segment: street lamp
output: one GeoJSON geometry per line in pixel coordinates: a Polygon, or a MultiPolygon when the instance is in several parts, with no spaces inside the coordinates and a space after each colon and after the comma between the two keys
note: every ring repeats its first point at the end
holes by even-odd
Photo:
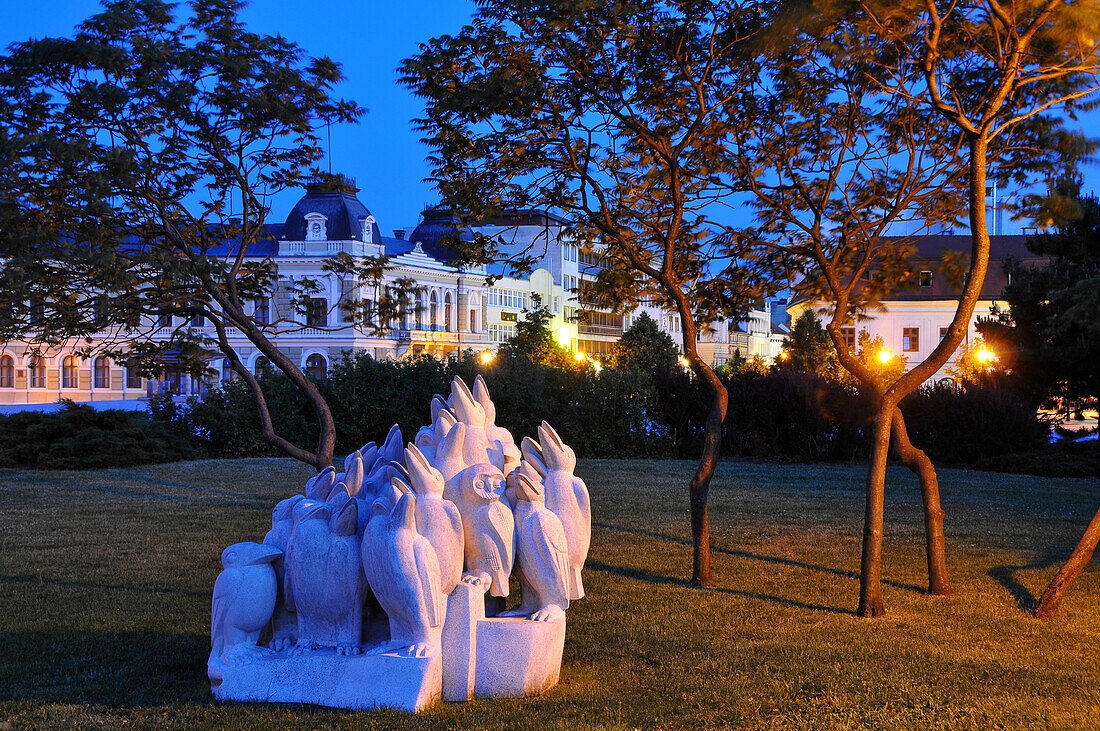
{"type": "Polygon", "coordinates": [[[885,365],[895,356],[888,348],[882,348],[878,353],[878,358],[881,363],[885,365]]]}
{"type": "Polygon", "coordinates": [[[593,360],[592,364],[594,371],[598,375],[602,370],[602,364],[597,360],[593,360]]]}
{"type": "Polygon", "coordinates": [[[493,361],[495,357],[494,352],[487,350],[480,353],[480,359],[482,363],[487,365],[493,361]]]}
{"type": "Polygon", "coordinates": [[[995,359],[995,354],[987,348],[983,347],[975,353],[979,364],[986,365],[991,361],[995,359]]]}

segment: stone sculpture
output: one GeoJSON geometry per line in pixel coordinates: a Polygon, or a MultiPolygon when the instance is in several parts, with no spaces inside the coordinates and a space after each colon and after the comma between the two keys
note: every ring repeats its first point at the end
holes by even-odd
{"type": "Polygon", "coordinates": [[[271,562],[282,555],[278,549],[257,543],[243,542],[228,546],[222,553],[223,572],[216,579],[212,603],[211,652],[208,664],[212,674],[222,672],[226,666],[233,667],[251,662],[270,651],[257,646],[261,631],[272,617],[276,599],[276,577],[271,562]]]}
{"type": "Polygon", "coordinates": [[[586,486],[573,473],[577,458],[546,421],[538,428],[538,441],[526,436],[518,445],[508,430],[496,425],[496,408],[480,375],[472,390],[456,377],[449,398],[432,397],[429,422],[408,445],[395,424],[381,446],[369,442],[343,459],[341,473],[328,466],[306,482],[303,492],[276,504],[264,544],[239,543],[227,548],[215,587],[208,673],[215,696],[220,699],[304,702],[351,708],[386,706],[419,711],[441,698],[455,702],[476,697],[511,697],[541,692],[557,683],[569,604],[583,595],[581,572],[590,542],[590,506],[586,486]],[[503,612],[513,571],[519,581],[521,598],[515,610],[503,612]]]}

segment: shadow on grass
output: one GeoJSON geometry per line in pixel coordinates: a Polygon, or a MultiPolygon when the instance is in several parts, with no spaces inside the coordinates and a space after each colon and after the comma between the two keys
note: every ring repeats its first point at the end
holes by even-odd
{"type": "MultiPolygon", "coordinates": [[[[753,560],[824,573],[857,580],[859,579],[859,572],[817,565],[795,560],[753,553],[746,551],[719,547],[711,545],[712,552],[753,560]]],[[[692,546],[692,541],[649,530],[602,523],[593,523],[593,527],[645,536],[664,541],[686,546],[692,546]]],[[[899,589],[921,594],[927,593],[926,589],[917,586],[890,580],[882,580],[883,584],[899,589]]]]}
{"type": "Polygon", "coordinates": [[[1031,613],[1037,607],[1038,599],[1027,587],[1017,580],[1016,572],[1024,570],[1038,570],[1047,569],[1064,562],[1071,552],[1069,548],[1062,554],[1056,553],[1048,553],[1034,558],[1026,564],[994,566],[987,571],[988,575],[1000,583],[1014,599],[1021,610],[1031,613]]]}
{"type": "Polygon", "coordinates": [[[44,585],[68,588],[124,591],[151,594],[173,595],[200,598],[207,598],[211,595],[211,591],[200,591],[153,587],[143,587],[126,585],[78,582],[43,578],[36,576],[0,575],[0,583],[17,583],[33,585],[44,585]]]}
{"type": "Polygon", "coordinates": [[[689,582],[682,579],[652,573],[637,569],[617,566],[589,559],[585,564],[585,568],[645,582],[679,587],[687,589],[720,593],[779,604],[791,607],[850,616],[854,616],[854,612],[826,605],[811,604],[772,595],[751,592],[724,587],[712,587],[704,588],[692,586],[689,582]]]}
{"type": "Polygon", "coordinates": [[[5,632],[0,639],[0,702],[70,703],[115,706],[156,706],[177,702],[213,703],[205,673],[206,658],[210,650],[209,638],[196,634],[149,632],[60,631],[5,632]]]}
{"type": "MultiPolygon", "coordinates": [[[[176,495],[115,487],[107,485],[83,484],[77,481],[50,478],[30,473],[17,475],[33,487],[48,487],[57,488],[61,491],[66,490],[74,490],[114,495],[119,497],[158,500],[182,503],[196,503],[255,509],[271,509],[270,502],[262,502],[255,496],[247,496],[249,500],[227,500],[198,496],[176,495]]],[[[237,494],[213,489],[147,480],[137,480],[127,475],[127,481],[144,482],[169,488],[179,488],[208,493],[214,496],[224,495],[231,496],[237,494]]]]}

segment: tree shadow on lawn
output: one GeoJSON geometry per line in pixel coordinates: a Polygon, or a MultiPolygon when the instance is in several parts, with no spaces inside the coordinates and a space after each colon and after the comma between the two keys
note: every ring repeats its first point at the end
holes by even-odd
{"type": "MultiPolygon", "coordinates": [[[[796,568],[831,574],[845,578],[859,580],[859,572],[817,565],[791,559],[752,553],[747,551],[725,548],[712,545],[710,549],[714,552],[741,558],[766,562],[796,568]]],[[[603,523],[592,523],[593,527],[645,536],[664,541],[686,546],[691,546],[693,542],[689,540],[649,530],[603,523]]],[[[891,580],[884,579],[881,583],[892,587],[920,594],[927,594],[926,589],[921,587],[891,580]]]]}
{"type": "Polygon", "coordinates": [[[826,605],[806,603],[778,596],[751,592],[723,587],[695,587],[685,580],[678,578],[661,575],[637,569],[622,567],[588,559],[585,564],[585,568],[636,580],[679,587],[688,589],[728,594],[744,598],[765,601],[784,605],[789,607],[819,611],[842,615],[855,616],[852,611],[826,605]]]}
{"type": "Polygon", "coordinates": [[[4,632],[0,640],[0,702],[62,703],[119,706],[158,706],[170,703],[213,703],[205,672],[206,660],[210,651],[209,638],[196,634],[155,632],[42,631],[4,632]]]}
{"type": "Polygon", "coordinates": [[[1018,571],[1049,569],[1054,566],[1059,565],[1067,559],[1072,549],[1067,548],[1064,552],[1049,552],[1035,557],[1025,564],[1019,565],[1007,565],[993,566],[986,573],[1002,585],[1017,603],[1019,609],[1030,613],[1034,611],[1038,603],[1038,599],[1029,588],[1022,584],[1015,576],[1018,571]]]}

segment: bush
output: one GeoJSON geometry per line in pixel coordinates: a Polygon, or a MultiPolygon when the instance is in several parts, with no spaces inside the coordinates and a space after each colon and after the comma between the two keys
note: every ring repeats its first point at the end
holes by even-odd
{"type": "Polygon", "coordinates": [[[148,413],[113,410],[96,411],[91,406],[67,402],[58,413],[21,412],[0,418],[0,467],[14,467],[48,469],[92,469],[139,465],[191,459],[197,456],[195,448],[175,433],[164,421],[151,419],[148,413]]]}

